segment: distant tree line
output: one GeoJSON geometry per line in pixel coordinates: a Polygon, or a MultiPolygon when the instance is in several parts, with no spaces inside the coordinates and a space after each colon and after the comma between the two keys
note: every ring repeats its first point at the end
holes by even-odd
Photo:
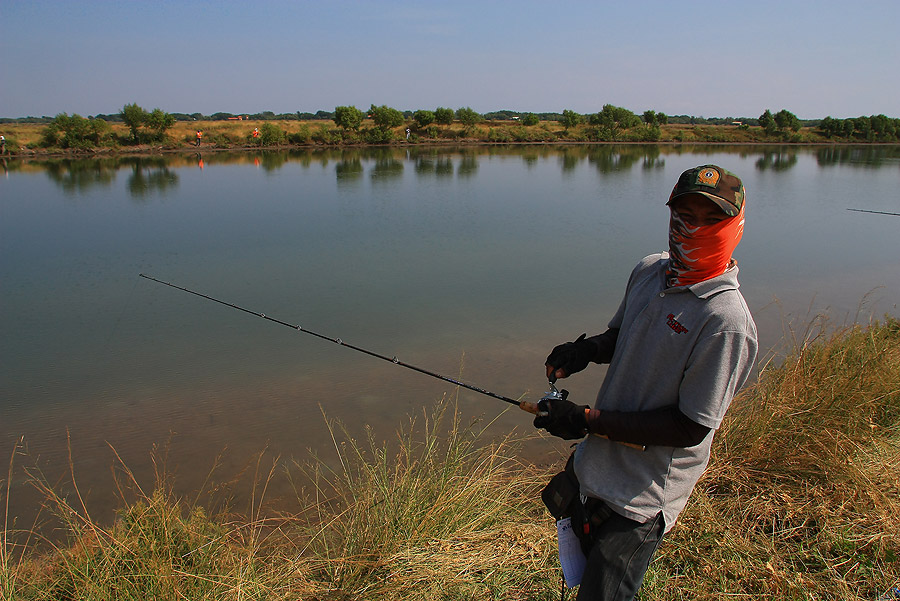
{"type": "Polygon", "coordinates": [[[862,140],[869,142],[892,142],[900,140],[900,119],[892,118],[880,114],[874,116],[843,119],[836,119],[829,116],[822,120],[818,126],[825,136],[829,138],[840,138],[862,140]]]}
{"type": "MultiPolygon", "coordinates": [[[[488,123],[487,139],[494,142],[547,141],[553,136],[548,131],[527,133],[519,126],[534,126],[544,122],[557,122],[563,127],[565,140],[612,142],[625,140],[652,142],[660,140],[662,125],[673,124],[709,125],[735,125],[745,130],[758,125],[767,137],[779,137],[786,141],[802,141],[799,132],[803,127],[815,127],[825,138],[872,142],[895,142],[900,140],[900,120],[881,115],[844,119],[826,118],[821,120],[803,121],[785,108],[773,114],[768,108],[757,118],[706,118],[681,115],[671,116],[652,110],[645,110],[640,116],[625,108],[606,103],[599,112],[582,115],[570,109],[557,113],[535,113],[504,110],[481,114],[469,107],[424,109],[404,112],[386,105],[372,105],[365,112],[353,106],[339,106],[330,112],[276,114],[270,111],[252,114],[215,113],[211,115],[168,113],[158,108],[148,111],[133,102],[115,114],[84,117],[62,113],[52,118],[42,117],[38,122],[47,124],[40,142],[42,146],[69,149],[85,149],[115,145],[159,144],[167,141],[167,131],[178,121],[256,120],[265,122],[257,133],[245,141],[252,145],[271,145],[286,142],[307,143],[314,141],[330,144],[355,143],[382,144],[395,140],[395,129],[407,123],[406,139],[468,136],[479,123],[488,123]],[[272,121],[333,121],[339,130],[321,127],[317,134],[288,134],[272,121]],[[115,136],[109,123],[124,123],[128,128],[128,136],[115,136]],[[462,131],[447,129],[454,121],[462,125],[462,131]],[[491,124],[505,122],[513,125],[497,129],[491,124]],[[369,120],[373,126],[362,127],[369,120]]],[[[21,123],[34,118],[16,119],[0,119],[1,123],[21,123]]]]}
{"type": "MultiPolygon", "coordinates": [[[[208,115],[197,113],[188,114],[175,112],[169,113],[177,122],[198,121],[211,121],[244,119],[248,120],[297,121],[331,120],[334,113],[320,110],[315,113],[301,112],[276,114],[270,110],[258,113],[236,113],[219,112],[208,115]]],[[[53,122],[55,117],[44,116],[40,117],[29,116],[20,118],[0,118],[0,123],[21,123],[48,124],[53,122]]],[[[99,119],[111,123],[124,123],[123,114],[119,112],[114,114],[99,114],[87,117],[89,119],[99,119]]]]}

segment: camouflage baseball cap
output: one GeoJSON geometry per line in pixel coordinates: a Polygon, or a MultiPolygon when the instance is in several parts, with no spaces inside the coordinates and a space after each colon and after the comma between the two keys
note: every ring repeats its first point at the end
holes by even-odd
{"type": "Polygon", "coordinates": [[[744,202],[745,190],[741,180],[735,174],[716,165],[703,165],[683,172],[671,193],[667,205],[677,198],[689,194],[700,194],[715,202],[728,216],[737,216],[744,202]]]}

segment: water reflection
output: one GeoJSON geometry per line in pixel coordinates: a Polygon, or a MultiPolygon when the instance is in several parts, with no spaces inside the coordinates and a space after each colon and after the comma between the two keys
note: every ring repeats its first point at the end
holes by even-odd
{"type": "Polygon", "coordinates": [[[42,162],[48,177],[57,184],[66,194],[73,194],[78,193],[83,194],[98,186],[110,186],[115,180],[116,173],[121,165],[118,159],[61,159],[42,162]]]}
{"type": "Polygon", "coordinates": [[[478,162],[476,153],[472,151],[469,151],[462,154],[459,165],[457,169],[457,176],[460,178],[465,178],[473,176],[478,171],[478,162]]]}
{"type": "Polygon", "coordinates": [[[816,153],[818,164],[822,166],[847,165],[865,167],[878,167],[891,162],[900,165],[900,147],[896,146],[831,146],[818,149],[816,153]]]}
{"type": "Polygon", "coordinates": [[[291,164],[307,169],[315,165],[325,168],[333,165],[336,179],[342,184],[358,181],[367,171],[371,180],[385,182],[401,178],[406,164],[411,163],[416,177],[469,178],[478,172],[480,159],[494,156],[517,157],[530,169],[543,160],[556,160],[562,173],[572,173],[585,162],[603,175],[626,172],[639,165],[644,170],[663,169],[669,156],[729,153],[745,158],[756,158],[755,168],[760,171],[784,172],[795,167],[801,154],[813,154],[819,167],[843,165],[875,167],[893,163],[900,164],[900,146],[759,147],[718,145],[701,147],[690,145],[599,145],[587,144],[572,146],[540,145],[516,146],[434,147],[393,148],[301,149],[247,153],[228,151],[199,154],[172,154],[148,157],[60,158],[39,160],[17,159],[4,164],[4,171],[41,170],[68,194],[85,194],[95,188],[112,186],[120,169],[131,169],[126,188],[133,198],[143,198],[152,193],[165,193],[179,185],[177,169],[183,167],[252,164],[268,172],[275,172],[291,164]]]}
{"type": "Polygon", "coordinates": [[[177,187],[179,179],[174,170],[170,169],[167,160],[161,157],[153,157],[149,158],[135,158],[132,163],[132,173],[127,180],[127,189],[132,198],[139,200],[154,192],[164,193],[177,187]]]}
{"type": "Polygon", "coordinates": [[[774,171],[787,171],[797,164],[798,158],[796,152],[786,152],[776,151],[772,152],[766,151],[755,163],[756,168],[761,171],[771,170],[774,171]]]}
{"type": "Polygon", "coordinates": [[[383,149],[375,155],[375,162],[370,172],[370,177],[373,182],[382,182],[396,179],[402,176],[404,169],[404,163],[397,159],[399,155],[387,149],[383,149]]]}
{"type": "Polygon", "coordinates": [[[575,152],[566,151],[560,153],[560,165],[563,172],[569,172],[573,171],[581,161],[582,157],[575,152]]]}
{"type": "Polygon", "coordinates": [[[335,168],[336,175],[339,182],[354,180],[358,180],[363,175],[364,169],[362,161],[358,156],[353,156],[345,158],[338,162],[335,168]]]}
{"type": "Polygon", "coordinates": [[[638,161],[642,161],[649,155],[653,153],[653,147],[643,146],[631,147],[600,146],[591,147],[587,159],[601,174],[608,174],[631,169],[638,161]]]}
{"type": "Polygon", "coordinates": [[[440,178],[445,178],[453,175],[454,171],[453,160],[445,154],[440,154],[434,151],[434,153],[418,155],[414,157],[416,174],[423,177],[433,175],[440,178]]]}
{"type": "Polygon", "coordinates": [[[256,160],[254,164],[269,172],[273,172],[278,170],[285,166],[290,160],[290,158],[287,153],[276,151],[265,151],[255,156],[256,160]]]}
{"type": "Polygon", "coordinates": [[[643,157],[642,168],[646,170],[664,168],[665,164],[665,159],[661,156],[661,152],[659,146],[652,146],[654,147],[649,147],[643,157]]]}

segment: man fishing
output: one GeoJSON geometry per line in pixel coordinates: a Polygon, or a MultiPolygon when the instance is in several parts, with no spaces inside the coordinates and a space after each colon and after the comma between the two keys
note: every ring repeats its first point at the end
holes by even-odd
{"type": "Polygon", "coordinates": [[[716,165],[705,165],[682,172],[669,198],[669,251],[644,257],[631,273],[622,302],[603,333],[558,345],[546,359],[546,373],[551,382],[583,370],[589,363],[610,364],[594,406],[577,405],[566,398],[542,400],[533,425],[563,439],[583,439],[574,450],[573,463],[584,524],[573,524],[588,558],[577,600],[627,601],[634,598],[663,535],[671,529],[708,462],[714,431],[719,427],[731,401],[749,377],[757,354],[757,332],[752,316],[738,288],[738,266],[732,255],[743,234],[745,190],[738,176],[716,165]]]}

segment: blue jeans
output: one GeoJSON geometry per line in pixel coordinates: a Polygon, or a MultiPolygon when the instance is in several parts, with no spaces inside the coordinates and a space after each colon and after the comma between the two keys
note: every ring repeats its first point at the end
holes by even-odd
{"type": "Polygon", "coordinates": [[[662,539],[664,528],[664,521],[661,513],[643,525],[613,512],[597,529],[594,542],[587,559],[587,563],[577,597],[577,601],[629,601],[633,600],[640,586],[651,559],[662,539]]]}

